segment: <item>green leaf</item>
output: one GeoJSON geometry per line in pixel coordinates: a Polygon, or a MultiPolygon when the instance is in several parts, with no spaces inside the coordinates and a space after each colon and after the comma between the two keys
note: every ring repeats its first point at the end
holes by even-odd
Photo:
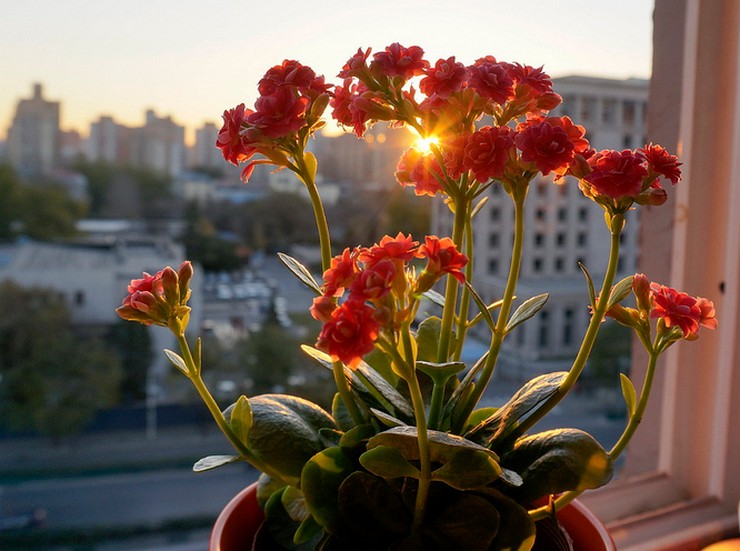
{"type": "Polygon", "coordinates": [[[460,372],[466,368],[465,363],[459,361],[455,362],[436,363],[424,361],[417,361],[416,365],[417,369],[427,375],[437,384],[445,384],[450,377],[460,372]]]}
{"type": "Polygon", "coordinates": [[[465,433],[466,437],[476,442],[482,443],[489,447],[495,448],[505,440],[518,435],[516,429],[519,420],[528,415],[557,391],[561,383],[567,375],[567,372],[554,372],[536,377],[524,385],[507,403],[502,406],[492,415],[465,433]]]}
{"type": "Polygon", "coordinates": [[[297,522],[301,522],[307,518],[309,514],[303,493],[297,488],[289,485],[282,494],[281,497],[281,502],[286,512],[291,519],[297,522]]]}
{"type": "MultiPolygon", "coordinates": [[[[500,308],[503,302],[502,300],[498,300],[490,304],[485,307],[485,311],[487,314],[485,318],[488,322],[489,317],[492,321],[491,312],[494,310],[500,308]]],[[[472,327],[478,324],[484,317],[483,310],[477,314],[468,322],[468,326],[472,327]]],[[[516,296],[513,297],[515,300],[516,296]]]]}
{"type": "Polygon", "coordinates": [[[399,478],[404,477],[419,478],[420,474],[419,470],[410,463],[402,454],[398,449],[388,446],[378,446],[367,451],[360,456],[359,460],[362,466],[375,475],[385,478],[399,478]]]}
{"type": "Polygon", "coordinates": [[[310,514],[300,524],[294,535],[293,542],[299,545],[308,543],[315,540],[319,540],[323,537],[324,529],[310,514]]]}
{"type": "Polygon", "coordinates": [[[185,362],[181,356],[174,352],[168,349],[164,349],[163,351],[165,355],[171,364],[185,375],[189,377],[190,376],[188,368],[185,362]]]}
{"type": "Polygon", "coordinates": [[[318,538],[314,541],[309,542],[298,545],[294,544],[294,536],[300,526],[300,523],[292,519],[286,510],[283,504],[283,497],[290,487],[286,486],[271,495],[267,501],[264,508],[267,529],[274,540],[283,549],[294,551],[309,551],[313,549],[318,542],[318,538]]]}
{"type": "Polygon", "coordinates": [[[390,428],[398,426],[404,426],[408,424],[384,412],[374,408],[369,409],[373,415],[384,425],[390,428]]]}
{"type": "Polygon", "coordinates": [[[595,308],[596,301],[594,288],[593,281],[588,271],[583,263],[577,262],[579,267],[583,273],[587,284],[589,295],[590,304],[592,308],[595,308]]]}
{"type": "Polygon", "coordinates": [[[236,455],[212,455],[200,459],[193,465],[192,470],[195,472],[204,472],[229,464],[236,462],[240,460],[240,456],[236,455]]]}
{"type": "Polygon", "coordinates": [[[251,428],[253,420],[252,413],[248,399],[243,395],[238,398],[231,411],[230,422],[232,429],[241,442],[246,444],[248,441],[249,432],[251,428]]]}
{"type": "Polygon", "coordinates": [[[344,433],[341,438],[338,445],[339,445],[345,448],[355,448],[360,446],[364,449],[366,441],[378,432],[374,424],[368,423],[355,426],[344,433]]]}
{"type": "Polygon", "coordinates": [[[470,416],[468,420],[469,423],[474,426],[480,423],[494,415],[499,408],[493,407],[485,407],[473,411],[470,416]]]}
{"type": "Polygon", "coordinates": [[[339,488],[343,481],[353,472],[357,470],[358,465],[342,447],[335,447],[326,449],[312,457],[305,465],[301,474],[301,489],[304,495],[306,507],[317,522],[330,531],[335,531],[341,524],[338,507],[338,498],[339,488]]]}
{"type": "Polygon", "coordinates": [[[480,200],[473,208],[471,212],[471,219],[475,217],[482,207],[486,204],[489,199],[489,195],[484,195],[480,200]]]}
{"type": "Polygon", "coordinates": [[[489,308],[478,294],[473,288],[471,284],[466,280],[466,286],[471,295],[479,308],[480,314],[485,321],[492,333],[495,329],[495,322],[489,310],[489,308]]]}
{"type": "MultiPolygon", "coordinates": [[[[418,548],[428,548],[449,550],[486,551],[490,549],[506,549],[502,547],[493,547],[492,543],[501,526],[501,513],[495,505],[486,497],[468,492],[450,492],[450,496],[445,496],[429,507],[422,530],[422,534],[425,542],[430,541],[431,545],[418,548]]],[[[418,549],[413,544],[408,549],[418,549]]]]}
{"type": "Polygon", "coordinates": [[[627,375],[620,373],[620,379],[622,392],[628,411],[629,417],[633,416],[636,408],[637,400],[636,391],[633,384],[627,375]]]}
{"type": "Polygon", "coordinates": [[[549,297],[549,293],[543,293],[527,300],[520,305],[511,317],[507,323],[505,330],[508,333],[517,326],[534,316],[546,303],[549,297]]]}
{"type": "MultiPolygon", "coordinates": [[[[267,394],[250,398],[249,403],[252,414],[252,421],[246,445],[254,455],[271,466],[289,484],[298,486],[303,466],[313,456],[325,448],[325,444],[319,433],[321,428],[337,429],[332,417],[318,406],[306,400],[291,396],[276,394],[267,394]]],[[[236,403],[225,410],[225,417],[230,418],[236,403]]]]}
{"type": "Polygon", "coordinates": [[[416,334],[416,338],[418,346],[418,351],[417,356],[418,360],[427,361],[436,361],[439,345],[439,337],[441,329],[441,319],[436,316],[432,316],[423,320],[419,325],[416,334]]]}
{"type": "MultiPolygon", "coordinates": [[[[499,460],[497,455],[490,450],[460,436],[438,431],[428,430],[427,435],[429,442],[430,459],[434,462],[445,463],[455,454],[462,449],[480,451],[490,456],[495,460],[499,460]]],[[[418,432],[416,426],[405,426],[401,427],[395,427],[382,432],[371,438],[366,446],[370,449],[379,446],[390,446],[398,449],[407,460],[413,461],[419,459],[418,432]]]]}
{"type": "MultiPolygon", "coordinates": [[[[367,406],[385,410],[407,422],[413,419],[413,408],[406,398],[399,392],[381,375],[366,363],[361,361],[354,371],[344,367],[344,374],[348,381],[351,388],[367,406]]],[[[330,356],[321,351],[307,345],[302,345],[301,349],[308,355],[328,370],[333,371],[333,362],[330,356]]]]}
{"type": "Polygon", "coordinates": [[[411,510],[407,507],[399,491],[393,486],[383,479],[359,470],[347,477],[339,488],[338,503],[341,514],[342,522],[335,533],[341,537],[344,529],[348,541],[363,541],[363,549],[389,549],[392,542],[406,535],[412,520],[411,510]]]}
{"type": "Polygon", "coordinates": [[[431,289],[422,294],[424,297],[434,304],[444,309],[445,303],[445,299],[443,295],[436,291],[431,289]]]}
{"type": "Polygon", "coordinates": [[[281,261],[301,282],[318,295],[322,294],[321,286],[316,281],[310,271],[304,265],[294,258],[286,254],[280,252],[276,254],[281,261]]]}
{"type": "Polygon", "coordinates": [[[502,470],[500,466],[487,451],[483,451],[463,448],[451,455],[446,463],[432,473],[433,479],[442,481],[454,488],[461,490],[473,490],[490,484],[501,476],[502,470]]]}
{"type": "Polygon", "coordinates": [[[536,532],[535,525],[525,508],[512,499],[492,488],[485,488],[478,491],[478,493],[485,495],[488,501],[494,506],[501,516],[498,530],[490,549],[516,551],[529,551],[533,547],[536,532]]]}
{"type": "Polygon", "coordinates": [[[312,180],[315,181],[318,166],[318,162],[314,154],[309,151],[304,151],[304,161],[309,173],[312,180]]]}
{"type": "Polygon", "coordinates": [[[523,480],[523,484],[509,493],[518,502],[526,503],[548,494],[555,494],[567,491],[580,491],[597,488],[607,483],[613,475],[613,465],[610,456],[592,436],[585,432],[575,429],[556,429],[524,437],[516,441],[513,449],[502,457],[502,465],[519,473],[523,480]]]}
{"type": "Polygon", "coordinates": [[[615,285],[611,291],[607,305],[607,310],[616,304],[620,302],[629,295],[632,290],[634,276],[631,275],[624,278],[615,285]]]}

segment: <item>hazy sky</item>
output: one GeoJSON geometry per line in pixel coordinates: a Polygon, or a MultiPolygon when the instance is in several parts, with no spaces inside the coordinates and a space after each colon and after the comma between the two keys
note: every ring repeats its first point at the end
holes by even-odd
{"type": "Polygon", "coordinates": [[[333,83],[342,65],[360,46],[381,50],[392,42],[423,47],[430,61],[453,55],[466,64],[489,53],[502,61],[516,61],[544,67],[553,77],[576,73],[612,77],[650,77],[653,0],[374,0],[362,3],[355,0],[265,0],[199,0],[19,0],[3,2],[0,20],[0,140],[4,138],[18,99],[30,96],[33,82],[44,83],[46,98],[62,102],[61,127],[88,133],[90,123],[105,113],[126,124],[141,125],[148,107],[191,129],[207,121],[219,122],[222,111],[241,102],[253,104],[257,81],[267,68],[289,57],[309,65],[333,83]]]}

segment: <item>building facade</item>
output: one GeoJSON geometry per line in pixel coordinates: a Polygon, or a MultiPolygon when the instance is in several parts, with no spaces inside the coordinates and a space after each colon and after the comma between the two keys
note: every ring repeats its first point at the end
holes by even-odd
{"type": "MultiPolygon", "coordinates": [[[[567,179],[565,183],[557,184],[549,177],[540,177],[531,183],[525,209],[525,240],[520,279],[516,294],[519,302],[546,292],[550,295],[546,306],[537,316],[516,328],[504,342],[501,353],[499,373],[514,378],[526,378],[543,371],[567,369],[578,347],[589,318],[587,288],[579,264],[586,266],[595,281],[599,281],[606,266],[609,252],[609,234],[603,222],[603,211],[583,196],[575,180],[567,179]]],[[[554,90],[563,96],[563,103],[551,114],[566,115],[587,128],[590,144],[597,149],[639,148],[644,142],[648,87],[647,80],[618,80],[573,76],[554,80],[554,90]]],[[[503,295],[510,263],[514,229],[514,211],[512,202],[499,184],[488,189],[488,202],[474,220],[475,265],[474,278],[476,288],[487,302],[493,302],[503,295]]],[[[635,272],[637,255],[637,212],[627,212],[628,223],[622,235],[618,273],[618,278],[635,272]]],[[[435,229],[441,235],[450,235],[451,218],[445,205],[437,204],[434,218],[435,229]]]]}
{"type": "Polygon", "coordinates": [[[49,173],[59,161],[60,145],[60,102],[50,101],[44,98],[42,84],[36,83],[33,87],[33,93],[31,98],[19,100],[7,138],[7,156],[10,163],[19,173],[30,175],[49,173]]]}

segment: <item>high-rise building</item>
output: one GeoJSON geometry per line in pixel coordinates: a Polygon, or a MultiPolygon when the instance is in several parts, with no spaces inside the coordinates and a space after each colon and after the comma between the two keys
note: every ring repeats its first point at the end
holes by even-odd
{"type": "Polygon", "coordinates": [[[55,167],[59,159],[60,103],[46,100],[43,96],[43,84],[36,83],[33,87],[33,94],[31,98],[19,100],[12,123],[8,131],[7,148],[7,155],[10,163],[15,169],[24,174],[36,174],[48,172],[55,167]]]}
{"type": "Polygon", "coordinates": [[[219,130],[219,126],[209,121],[195,131],[195,141],[191,163],[193,167],[211,169],[223,169],[225,165],[221,150],[216,147],[216,142],[219,130]]]}
{"type": "Polygon", "coordinates": [[[130,164],[132,156],[131,152],[133,129],[118,123],[110,116],[101,116],[97,121],[91,124],[86,146],[86,157],[92,161],[99,161],[122,166],[130,164]]]}
{"type": "Polygon", "coordinates": [[[185,160],[184,127],[177,124],[169,117],[158,117],[153,110],[147,110],[145,126],[134,129],[132,152],[132,165],[146,168],[172,176],[177,176],[184,170],[185,160]]]}
{"type": "MultiPolygon", "coordinates": [[[[516,328],[503,344],[499,372],[514,377],[529,377],[536,372],[566,368],[578,347],[589,318],[587,289],[579,262],[587,268],[595,281],[600,281],[609,253],[609,235],[604,223],[602,210],[583,196],[574,180],[568,178],[564,184],[555,184],[549,176],[532,181],[525,208],[525,243],[519,285],[516,292],[518,302],[546,292],[550,295],[546,306],[537,316],[516,328]]],[[[563,103],[551,114],[570,116],[576,124],[584,124],[591,146],[597,149],[637,148],[644,144],[648,81],[635,79],[619,80],[574,76],[554,80],[554,90],[563,96],[563,103]]],[[[475,255],[474,278],[476,288],[487,302],[493,302],[503,295],[510,263],[514,226],[513,204],[500,185],[489,187],[487,204],[474,220],[475,255]]],[[[618,277],[634,273],[637,254],[637,212],[627,212],[628,223],[621,242],[618,277]]],[[[435,210],[435,229],[441,235],[450,235],[450,212],[441,203],[435,210]]]]}

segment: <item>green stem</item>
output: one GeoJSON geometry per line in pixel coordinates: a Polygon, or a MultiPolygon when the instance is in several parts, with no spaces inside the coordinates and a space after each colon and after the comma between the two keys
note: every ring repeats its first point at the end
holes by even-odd
{"type": "MultiPolygon", "coordinates": [[[[445,362],[449,359],[452,334],[452,327],[454,322],[458,290],[459,284],[455,278],[448,276],[446,285],[445,300],[441,325],[437,361],[441,363],[445,362]]],[[[455,212],[453,226],[453,233],[452,237],[453,241],[459,250],[463,250],[462,245],[469,203],[464,194],[460,194],[454,202],[455,212]]]]}
{"type": "Polygon", "coordinates": [[[612,460],[616,460],[622,453],[633,436],[637,428],[643,419],[652,387],[659,352],[650,351],[647,368],[641,391],[640,398],[636,407],[630,418],[629,422],[619,439],[612,448],[609,453],[612,460]]]}
{"type": "MultiPolygon", "coordinates": [[[[660,353],[653,350],[649,350],[649,360],[638,403],[633,413],[632,412],[628,423],[619,439],[608,453],[613,462],[616,460],[626,448],[643,418],[651,392],[658,357],[660,353]]],[[[552,505],[544,506],[529,512],[532,519],[537,520],[544,518],[550,514],[553,507],[557,511],[561,509],[582,494],[583,490],[578,491],[569,491],[564,493],[557,498],[552,505]]]]}
{"type": "Polygon", "coordinates": [[[616,273],[619,255],[620,236],[624,221],[624,214],[614,214],[610,221],[610,228],[611,238],[609,259],[606,272],[603,279],[601,289],[588,326],[579,350],[566,377],[561,383],[556,392],[541,405],[530,417],[524,420],[516,432],[523,434],[533,426],[567,395],[574,386],[584,369],[607,309],[613,283],[616,273]]]}
{"type": "Polygon", "coordinates": [[[320,197],[313,173],[307,166],[303,156],[303,151],[301,150],[300,154],[295,156],[296,168],[294,169],[299,175],[303,181],[309,194],[313,209],[320,242],[320,246],[323,271],[327,270],[330,266],[332,254],[331,249],[331,243],[328,223],[322,201],[320,197]]]}
{"type": "Polygon", "coordinates": [[[527,193],[527,186],[521,191],[514,189],[513,193],[515,224],[514,242],[512,248],[512,256],[507,281],[496,324],[492,335],[488,353],[485,363],[478,381],[466,404],[465,414],[460,417],[465,420],[475,407],[484,393],[493,374],[505,335],[505,331],[513,301],[520,272],[524,240],[524,205],[527,193]]]}
{"type": "MultiPolygon", "coordinates": [[[[467,286],[464,286],[458,315],[457,334],[457,346],[453,356],[453,360],[459,361],[461,357],[468,327],[468,316],[471,296],[467,286]]],[[[472,221],[466,217],[465,232],[465,253],[469,260],[466,269],[465,276],[467,281],[472,283],[473,275],[473,267],[474,257],[473,242],[472,221]]]]}
{"type": "Polygon", "coordinates": [[[360,409],[355,400],[344,374],[344,364],[339,361],[333,361],[333,376],[337,390],[347,410],[355,424],[360,425],[365,421],[364,417],[360,409]]]}
{"type": "Polygon", "coordinates": [[[241,456],[256,468],[269,476],[274,480],[284,482],[282,476],[256,457],[234,432],[212,395],[203,381],[184,334],[177,337],[182,357],[188,369],[188,378],[191,382],[214,419],[218,427],[241,456]]]}

